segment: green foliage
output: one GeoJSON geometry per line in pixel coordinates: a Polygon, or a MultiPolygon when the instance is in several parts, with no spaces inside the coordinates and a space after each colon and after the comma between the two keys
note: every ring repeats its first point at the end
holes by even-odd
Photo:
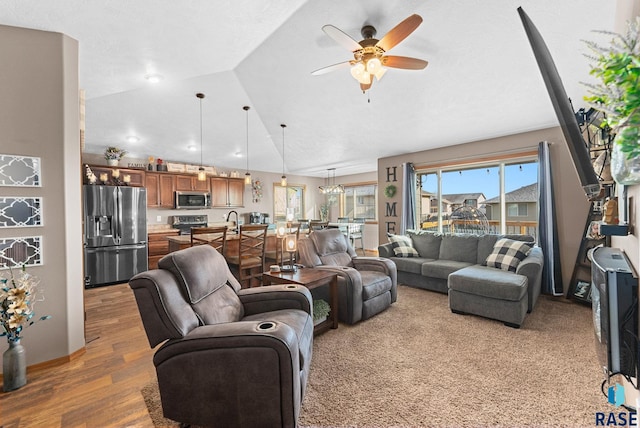
{"type": "Polygon", "coordinates": [[[616,142],[629,159],[640,156],[640,17],[636,17],[635,21],[629,22],[627,31],[625,35],[609,32],[599,32],[613,36],[609,47],[604,47],[592,42],[586,42],[587,46],[594,52],[596,56],[589,56],[593,63],[590,74],[599,79],[600,83],[596,85],[588,85],[590,95],[584,98],[592,107],[605,113],[606,117],[603,126],[609,126],[616,135],[616,142]]]}

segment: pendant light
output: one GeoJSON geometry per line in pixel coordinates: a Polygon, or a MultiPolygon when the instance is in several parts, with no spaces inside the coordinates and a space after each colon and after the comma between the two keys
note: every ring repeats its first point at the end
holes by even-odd
{"type": "Polygon", "coordinates": [[[243,109],[246,113],[246,169],[245,177],[244,181],[245,185],[252,185],[252,180],[251,175],[249,171],[249,126],[248,117],[249,113],[248,112],[250,108],[249,106],[244,106],[243,109]]]}
{"type": "Polygon", "coordinates": [[[282,130],[282,173],[280,185],[283,187],[287,187],[287,178],[285,174],[285,154],[284,135],[284,131],[286,127],[286,124],[281,124],[282,130]]]}
{"type": "Polygon", "coordinates": [[[322,186],[318,186],[321,194],[330,195],[341,194],[345,193],[343,185],[339,184],[335,184],[335,168],[327,168],[327,175],[326,184],[322,186]],[[330,172],[332,172],[334,176],[330,177],[330,172]]]}
{"type": "Polygon", "coordinates": [[[201,143],[200,152],[200,165],[198,171],[197,177],[198,181],[206,181],[206,174],[203,166],[203,162],[202,158],[203,154],[203,138],[202,115],[202,101],[206,94],[201,93],[197,93],[196,96],[200,101],[200,137],[201,143]]]}

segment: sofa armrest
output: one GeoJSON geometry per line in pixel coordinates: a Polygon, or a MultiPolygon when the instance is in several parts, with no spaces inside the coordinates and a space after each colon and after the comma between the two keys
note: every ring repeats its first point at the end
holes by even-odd
{"type": "Polygon", "coordinates": [[[534,247],[523,261],[519,263],[515,273],[528,277],[528,312],[531,312],[536,303],[541,291],[541,282],[543,265],[544,263],[542,249],[539,247],[534,247]]]}
{"type": "Polygon", "coordinates": [[[393,247],[391,243],[385,243],[378,246],[378,253],[380,257],[386,258],[390,258],[395,256],[395,254],[393,250],[393,247]]]}
{"type": "Polygon", "coordinates": [[[299,309],[304,311],[309,314],[312,314],[313,301],[310,291],[305,287],[294,284],[279,284],[260,287],[242,289],[238,292],[238,296],[244,307],[245,316],[254,314],[285,309],[299,309]]]}

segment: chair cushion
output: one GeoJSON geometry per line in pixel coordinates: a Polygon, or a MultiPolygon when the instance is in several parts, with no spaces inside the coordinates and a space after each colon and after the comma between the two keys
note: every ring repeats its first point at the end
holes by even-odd
{"type": "Polygon", "coordinates": [[[363,299],[365,301],[390,291],[392,284],[390,277],[381,272],[375,271],[359,271],[362,279],[363,289],[363,299]]]}
{"type": "Polygon", "coordinates": [[[314,247],[317,255],[322,265],[337,266],[354,266],[351,259],[355,254],[352,248],[349,244],[345,235],[341,233],[338,229],[324,229],[310,234],[308,238],[312,241],[314,247]]]}
{"type": "Polygon", "coordinates": [[[217,323],[238,321],[244,314],[244,309],[232,285],[227,285],[229,270],[225,259],[219,252],[209,245],[199,245],[171,253],[162,258],[158,263],[159,268],[170,271],[175,277],[186,299],[191,305],[202,325],[217,324],[217,323]]]}
{"type": "Polygon", "coordinates": [[[412,239],[408,236],[396,235],[389,233],[387,234],[389,241],[392,245],[393,250],[396,257],[420,257],[419,253],[413,248],[412,239]]]}
{"type": "Polygon", "coordinates": [[[158,263],[159,268],[168,270],[175,276],[186,295],[187,300],[192,304],[197,303],[220,288],[226,285],[227,275],[226,277],[227,267],[224,257],[219,254],[213,247],[207,245],[190,247],[183,250],[171,253],[162,258],[158,263]]]}
{"type": "Polygon", "coordinates": [[[484,265],[512,272],[516,272],[517,267],[520,262],[525,259],[531,250],[532,246],[528,243],[505,238],[501,238],[495,244],[492,253],[488,256],[484,265]]]}

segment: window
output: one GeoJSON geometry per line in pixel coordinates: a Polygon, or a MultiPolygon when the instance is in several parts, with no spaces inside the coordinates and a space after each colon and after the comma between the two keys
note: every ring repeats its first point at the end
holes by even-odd
{"type": "Polygon", "coordinates": [[[477,163],[473,165],[454,165],[418,172],[420,187],[418,191],[417,215],[422,229],[442,232],[459,231],[466,231],[470,233],[524,233],[537,236],[537,163],[533,154],[525,157],[477,163]]]}
{"type": "Polygon", "coordinates": [[[359,218],[363,218],[371,220],[376,220],[377,218],[376,212],[377,202],[377,184],[368,184],[364,185],[352,186],[345,185],[345,192],[341,198],[341,217],[359,218]]]}
{"type": "Polygon", "coordinates": [[[304,208],[304,199],[305,185],[289,185],[285,187],[280,186],[279,183],[274,185],[274,221],[286,221],[287,215],[288,214],[292,215],[294,220],[304,218],[305,209],[304,208]]]}
{"type": "Polygon", "coordinates": [[[528,205],[525,203],[509,203],[511,204],[507,204],[507,213],[508,217],[524,217],[528,216],[528,205]]]}

